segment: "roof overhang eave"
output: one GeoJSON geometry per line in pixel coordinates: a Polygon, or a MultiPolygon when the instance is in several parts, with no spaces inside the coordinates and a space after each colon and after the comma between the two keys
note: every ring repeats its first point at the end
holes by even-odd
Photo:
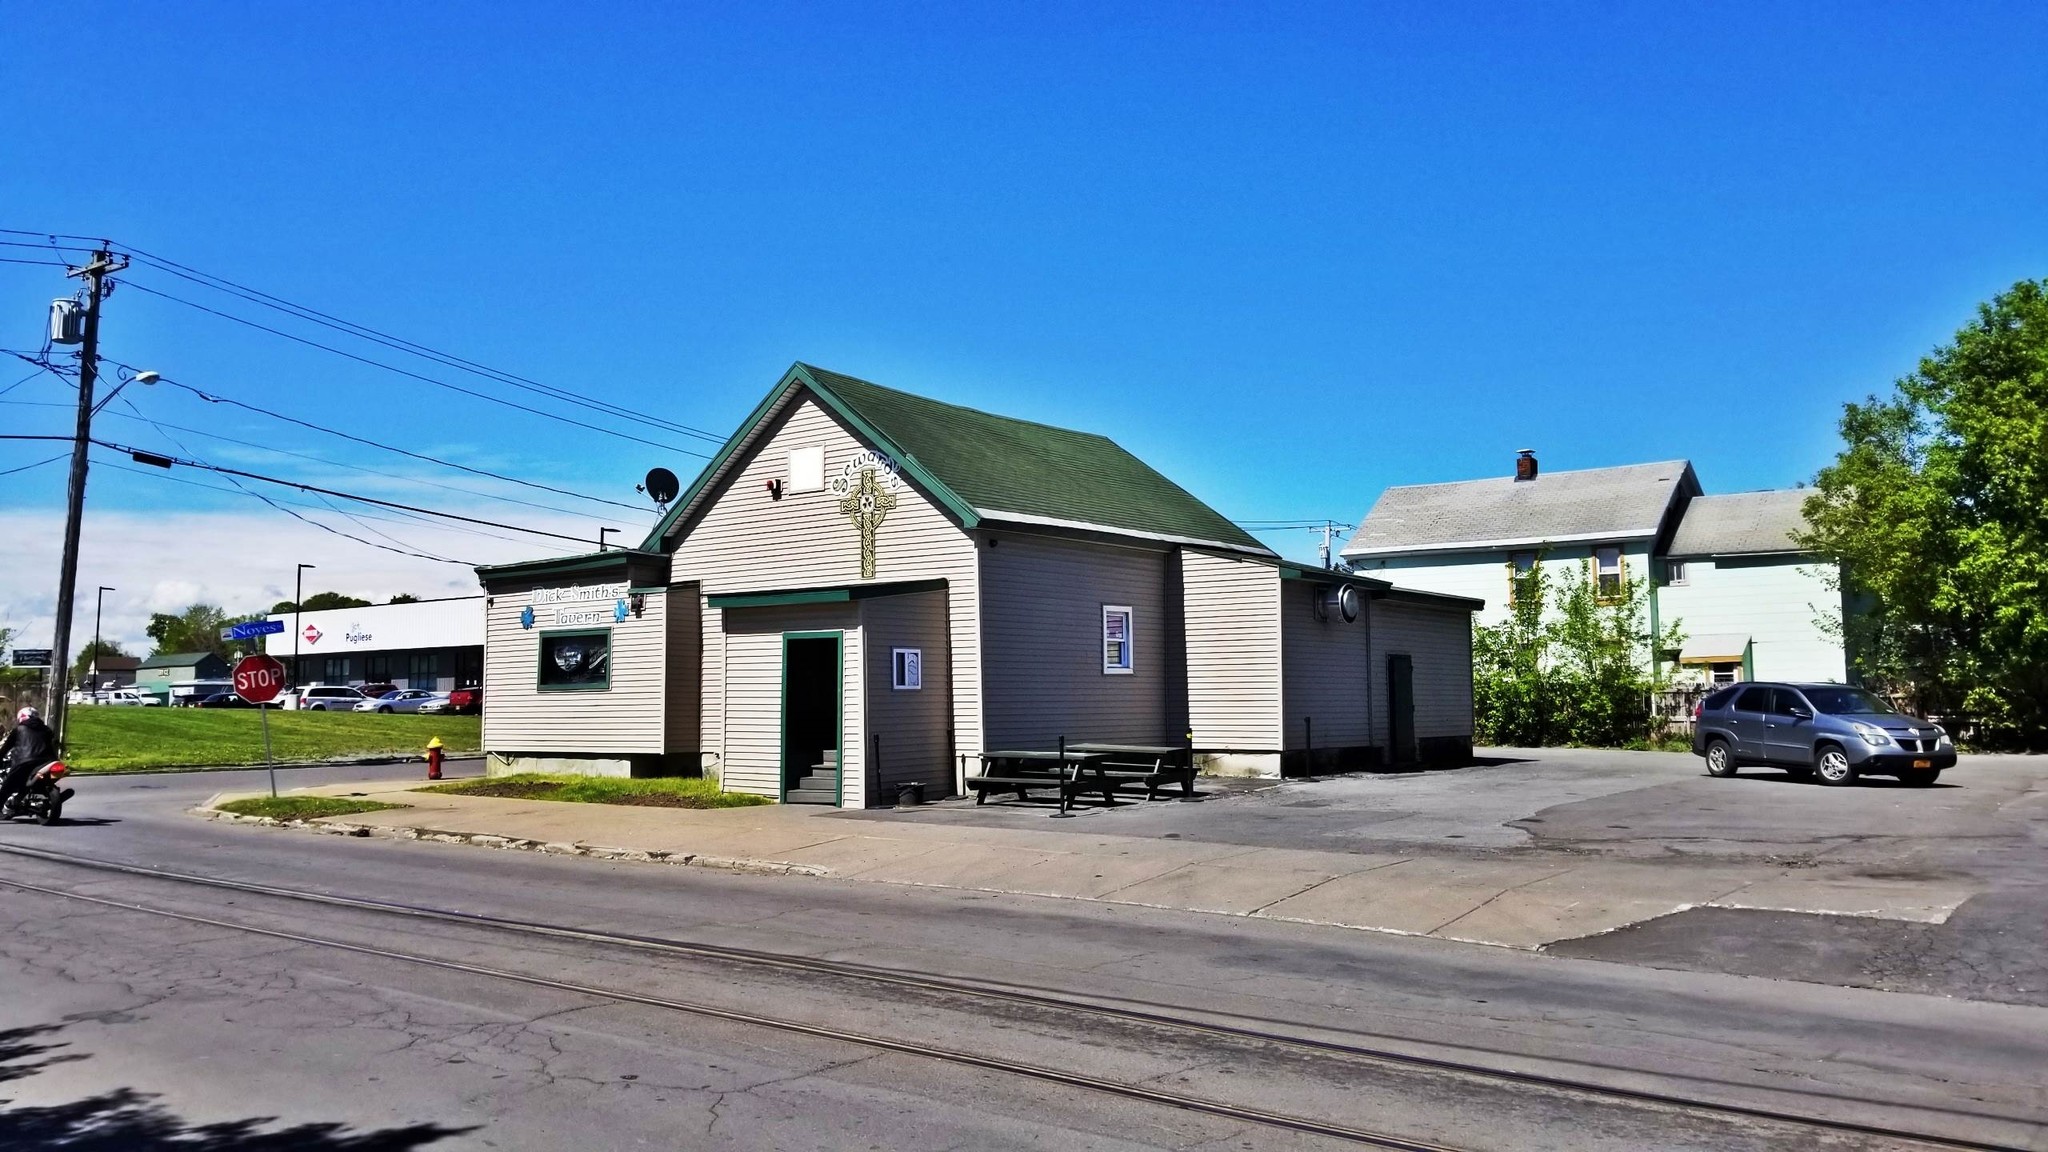
{"type": "Polygon", "coordinates": [[[1531,537],[1443,542],[1387,547],[1362,547],[1347,545],[1338,553],[1346,559],[1408,555],[1449,554],[1453,553],[1513,549],[1540,548],[1551,545],[1611,541],[1654,540],[1658,528],[1648,527],[1596,532],[1531,537]]]}
{"type": "Polygon", "coordinates": [[[976,508],[983,528],[1005,523],[1029,527],[1051,527],[1224,551],[1244,555],[1278,560],[1278,554],[1264,547],[1164,533],[1153,533],[1100,523],[1079,521],[985,508],[976,508]]]}

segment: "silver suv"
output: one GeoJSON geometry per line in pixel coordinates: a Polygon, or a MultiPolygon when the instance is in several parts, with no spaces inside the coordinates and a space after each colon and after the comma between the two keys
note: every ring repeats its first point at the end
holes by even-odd
{"type": "Polygon", "coordinates": [[[296,702],[296,709],[315,711],[349,711],[366,699],[363,693],[353,687],[334,685],[316,685],[307,686],[300,690],[296,702]]]}
{"type": "Polygon", "coordinates": [[[1839,684],[1742,683],[1708,695],[1695,710],[1693,752],[1705,758],[1709,775],[1731,777],[1744,765],[1764,765],[1817,776],[1823,784],[1845,785],[1862,775],[1890,775],[1910,785],[1929,786],[1956,763],[1956,750],[1948,734],[1937,725],[1898,713],[1885,700],[1863,689],[1839,684]]]}

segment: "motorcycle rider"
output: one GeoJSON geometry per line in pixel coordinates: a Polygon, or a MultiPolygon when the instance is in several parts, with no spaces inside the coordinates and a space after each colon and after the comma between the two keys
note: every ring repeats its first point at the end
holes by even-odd
{"type": "Polygon", "coordinates": [[[35,770],[56,758],[56,738],[34,707],[24,707],[17,713],[15,725],[0,744],[0,764],[4,764],[4,778],[0,778],[0,818],[10,814],[15,798],[23,791],[35,770]]]}

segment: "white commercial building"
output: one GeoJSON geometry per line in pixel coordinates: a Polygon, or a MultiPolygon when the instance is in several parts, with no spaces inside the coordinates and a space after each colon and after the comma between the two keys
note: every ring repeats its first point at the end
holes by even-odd
{"type": "Polygon", "coordinates": [[[485,597],[478,595],[404,603],[270,615],[269,619],[282,623],[286,631],[265,637],[266,651],[294,668],[294,684],[385,684],[442,691],[479,685],[482,681],[485,597]]]}

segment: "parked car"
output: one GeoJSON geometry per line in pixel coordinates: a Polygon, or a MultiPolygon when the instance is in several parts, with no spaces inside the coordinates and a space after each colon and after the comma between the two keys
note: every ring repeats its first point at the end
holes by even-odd
{"type": "Polygon", "coordinates": [[[1705,759],[1709,775],[1731,777],[1745,764],[1777,767],[1797,775],[1812,774],[1828,785],[1850,784],[1860,775],[1890,775],[1910,785],[1928,786],[1957,761],[1951,736],[1938,725],[1897,712],[1888,702],[1864,689],[1836,684],[1740,683],[1706,696],[1697,708],[1692,750],[1705,759]]]}
{"type": "Polygon", "coordinates": [[[357,689],[349,686],[316,684],[306,686],[298,691],[296,706],[299,710],[322,711],[343,711],[352,709],[367,698],[357,689]]]}
{"type": "Polygon", "coordinates": [[[399,686],[393,683],[385,682],[377,682],[375,683],[367,683],[357,686],[364,696],[372,698],[380,697],[392,692],[399,691],[399,686]]]}
{"type": "Polygon", "coordinates": [[[221,692],[211,694],[197,701],[193,706],[201,708],[241,708],[251,706],[234,692],[221,692]]]}
{"type": "Polygon", "coordinates": [[[440,693],[419,689],[392,690],[374,698],[366,699],[355,705],[353,711],[389,714],[394,713],[417,713],[427,704],[445,699],[440,693]]]}
{"type": "Polygon", "coordinates": [[[475,686],[464,688],[458,688],[447,694],[444,699],[436,703],[422,706],[420,712],[425,713],[478,714],[481,710],[483,694],[482,687],[475,686]]]}
{"type": "Polygon", "coordinates": [[[163,706],[163,701],[151,693],[130,688],[113,690],[102,695],[99,703],[107,705],[148,707],[163,706]]]}

